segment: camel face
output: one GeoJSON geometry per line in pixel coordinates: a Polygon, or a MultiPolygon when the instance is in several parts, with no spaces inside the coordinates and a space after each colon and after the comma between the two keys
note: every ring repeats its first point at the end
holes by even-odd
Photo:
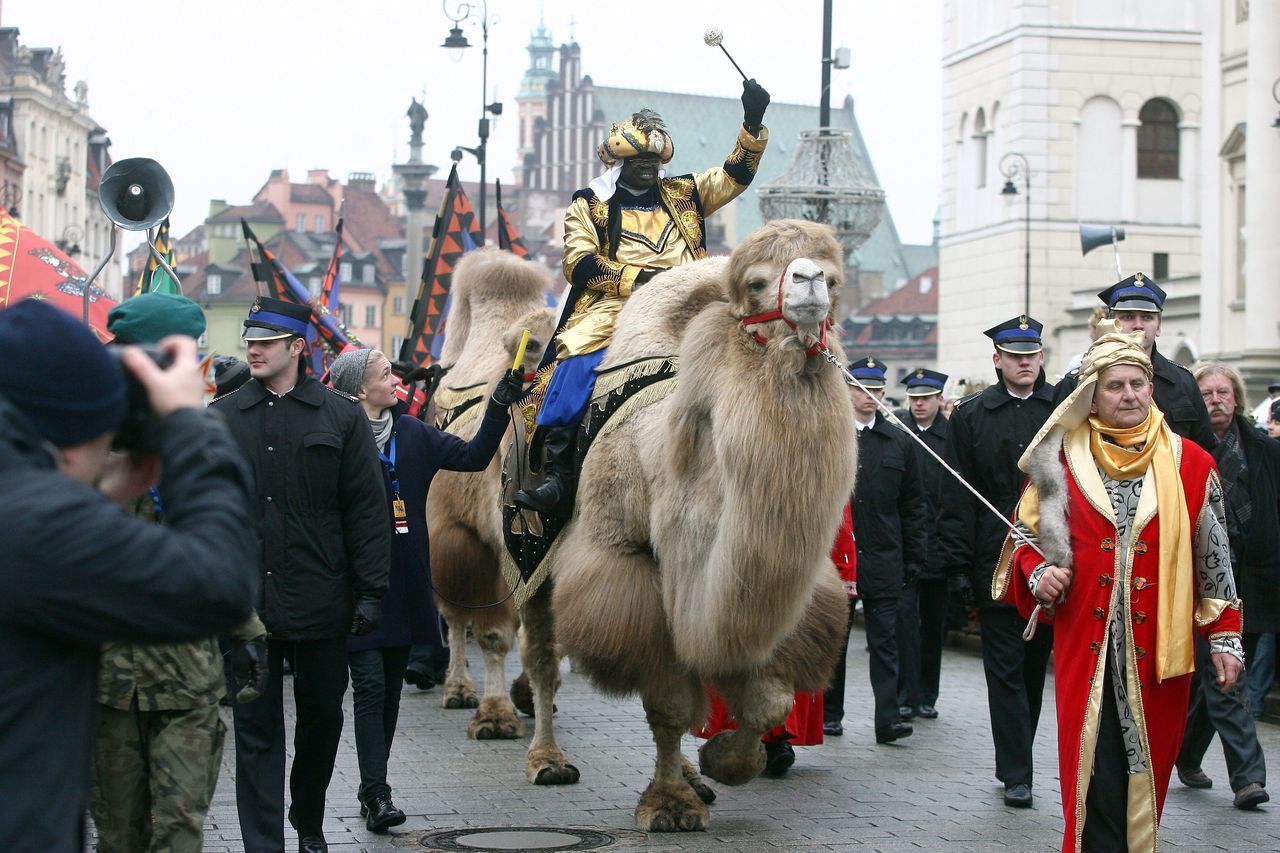
{"type": "Polygon", "coordinates": [[[782,276],[779,286],[781,293],[781,305],[783,316],[801,330],[816,336],[830,309],[830,299],[824,270],[814,261],[806,257],[791,260],[782,276]]]}

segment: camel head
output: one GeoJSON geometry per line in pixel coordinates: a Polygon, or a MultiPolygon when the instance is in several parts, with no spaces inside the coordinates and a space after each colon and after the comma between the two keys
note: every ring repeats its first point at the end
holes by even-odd
{"type": "Polygon", "coordinates": [[[533,373],[543,356],[545,348],[550,342],[554,334],[557,315],[552,308],[537,308],[521,317],[505,331],[502,337],[502,344],[509,360],[517,354],[519,342],[524,330],[529,330],[531,334],[526,348],[524,363],[527,375],[533,373]]]}
{"type": "Polygon", "coordinates": [[[831,321],[836,296],[843,282],[843,257],[841,248],[829,226],[801,220],[777,220],[767,224],[747,237],[730,256],[728,278],[731,313],[762,342],[775,338],[793,336],[795,341],[810,349],[814,342],[822,339],[825,326],[831,321]]]}

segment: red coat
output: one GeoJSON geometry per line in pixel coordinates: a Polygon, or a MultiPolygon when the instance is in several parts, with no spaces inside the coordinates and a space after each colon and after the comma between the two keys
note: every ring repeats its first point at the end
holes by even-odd
{"type": "Polygon", "coordinates": [[[843,514],[841,526],[838,531],[830,558],[837,568],[849,598],[857,597],[857,557],[851,510],[851,504],[847,503],[843,514]]]}
{"type": "MultiPolygon", "coordinates": [[[[1068,516],[1074,576],[1065,600],[1053,612],[1055,691],[1057,706],[1060,774],[1065,824],[1063,851],[1079,851],[1085,815],[1085,799],[1099,723],[1097,699],[1102,687],[1114,579],[1120,571],[1115,524],[1095,508],[1060,455],[1068,489],[1068,516]]],[[[1130,850],[1155,849],[1160,815],[1185,726],[1191,673],[1157,682],[1155,655],[1159,577],[1159,521],[1156,513],[1144,522],[1142,502],[1130,535],[1132,566],[1130,571],[1127,675],[1137,677],[1140,701],[1130,703],[1145,743],[1148,773],[1130,777],[1130,791],[1145,778],[1150,796],[1129,799],[1130,850]]],[[[1211,457],[1191,441],[1183,441],[1180,472],[1193,530],[1205,506],[1209,478],[1215,475],[1211,457]]],[[[1003,596],[1029,618],[1035,604],[1027,580],[1044,559],[1029,547],[1018,547],[1012,554],[1013,571],[1003,596]]],[[[1200,629],[1204,636],[1240,632],[1240,611],[1233,604],[1200,629]]],[[[1094,501],[1110,499],[1094,494],[1094,501]]]]}

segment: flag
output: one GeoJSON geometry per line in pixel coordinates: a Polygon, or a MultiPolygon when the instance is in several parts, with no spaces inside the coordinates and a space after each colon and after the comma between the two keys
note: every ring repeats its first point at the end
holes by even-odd
{"type": "Polygon", "coordinates": [[[500,249],[512,252],[518,257],[524,257],[528,256],[528,250],[513,223],[502,205],[500,181],[495,181],[496,191],[496,203],[498,215],[498,243],[500,249]]]}
{"type": "Polygon", "coordinates": [[[99,285],[88,282],[85,271],[55,246],[11,215],[5,207],[0,207],[0,311],[26,298],[46,300],[78,318],[83,317],[85,290],[89,292],[89,327],[101,341],[110,341],[112,337],[107,330],[108,312],[117,304],[99,285]]]}
{"type": "Polygon", "coordinates": [[[343,243],[342,242],[342,233],[344,221],[340,216],[335,228],[335,247],[326,270],[321,290],[320,303],[329,314],[337,315],[339,307],[339,274],[343,243]]]}
{"type": "Polygon", "coordinates": [[[452,274],[456,264],[462,255],[478,246],[481,242],[473,210],[458,178],[455,164],[446,182],[447,190],[434,225],[431,248],[423,269],[420,287],[411,312],[409,331],[403,342],[398,358],[403,363],[424,366],[439,358],[444,339],[452,274]]]}
{"type": "Polygon", "coordinates": [[[310,307],[312,311],[312,323],[306,339],[310,350],[309,357],[314,376],[323,376],[329,362],[334,358],[349,344],[360,345],[360,341],[346,329],[337,317],[324,311],[321,306],[311,300],[309,292],[274,256],[258,238],[246,221],[241,218],[242,230],[247,240],[251,240],[257,247],[262,263],[251,263],[252,272],[256,281],[269,284],[273,297],[310,307]]]}
{"type": "MultiPolygon", "coordinates": [[[[157,262],[154,256],[149,253],[132,296],[150,292],[172,294],[180,294],[179,286],[157,262]]],[[[174,268],[176,259],[172,243],[169,218],[167,216],[156,233],[154,244],[156,250],[170,267],[174,268]]]]}

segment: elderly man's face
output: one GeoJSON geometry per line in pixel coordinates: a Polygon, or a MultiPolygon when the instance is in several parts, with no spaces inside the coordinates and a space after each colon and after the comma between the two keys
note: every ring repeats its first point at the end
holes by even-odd
{"type": "Polygon", "coordinates": [[[1202,397],[1208,410],[1211,427],[1217,434],[1222,434],[1233,420],[1237,402],[1232,384],[1226,376],[1214,373],[1207,373],[1199,379],[1198,383],[1202,397]]]}
{"type": "Polygon", "coordinates": [[[1144,370],[1136,365],[1121,364],[1104,369],[1095,390],[1091,410],[1106,426],[1125,428],[1137,426],[1147,417],[1151,403],[1153,387],[1144,370]]]}
{"type": "Polygon", "coordinates": [[[621,181],[631,187],[641,190],[647,190],[657,182],[660,165],[660,157],[655,154],[641,154],[623,160],[621,173],[619,177],[621,181]]]}

